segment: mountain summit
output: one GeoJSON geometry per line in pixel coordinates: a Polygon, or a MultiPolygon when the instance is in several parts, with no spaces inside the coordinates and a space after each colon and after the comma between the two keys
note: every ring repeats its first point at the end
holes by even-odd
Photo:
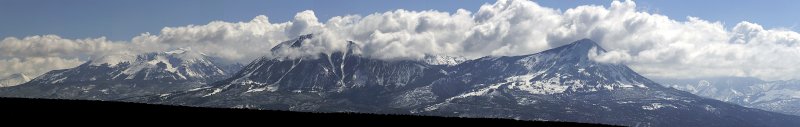
{"type": "Polygon", "coordinates": [[[502,83],[494,85],[501,85],[507,83],[513,88],[529,92],[535,94],[580,93],[619,89],[641,89],[654,86],[658,88],[660,86],[640,75],[639,75],[625,65],[619,64],[600,63],[589,59],[588,53],[599,53],[606,52],[593,41],[587,39],[583,39],[560,47],[529,55],[492,57],[486,57],[474,60],[468,61],[448,69],[453,72],[442,80],[447,81],[453,80],[456,82],[446,82],[438,83],[433,85],[436,90],[440,90],[446,96],[462,93],[480,86],[497,83],[502,83]]]}
{"type": "Polygon", "coordinates": [[[560,54],[557,56],[560,56],[564,58],[580,58],[581,60],[585,60],[588,58],[588,54],[592,52],[590,51],[596,51],[592,53],[594,53],[598,54],[599,53],[604,53],[607,51],[604,49],[596,42],[589,39],[582,39],[559,47],[544,51],[541,53],[551,53],[560,54]]]}
{"type": "MultiPolygon", "coordinates": [[[[98,69],[108,70],[111,72],[101,73],[110,75],[95,77],[88,78],[88,80],[166,80],[177,82],[192,81],[199,81],[206,82],[219,80],[235,70],[223,70],[223,66],[216,65],[220,63],[215,58],[209,57],[202,53],[197,51],[193,51],[189,49],[178,49],[172,51],[147,53],[135,56],[126,55],[112,56],[107,56],[97,60],[93,60],[84,65],[79,66],[78,68],[95,69],[94,71],[88,71],[96,73],[103,70],[95,70],[98,69]]],[[[74,80],[81,80],[81,78],[71,78],[74,80]]],[[[82,79],[86,80],[87,78],[82,79]]]]}

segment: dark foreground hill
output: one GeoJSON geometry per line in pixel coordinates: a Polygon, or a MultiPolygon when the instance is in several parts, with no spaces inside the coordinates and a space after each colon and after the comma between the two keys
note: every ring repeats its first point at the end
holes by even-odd
{"type": "Polygon", "coordinates": [[[611,126],[607,125],[566,122],[526,121],[507,119],[479,118],[467,118],[424,116],[402,115],[369,114],[361,113],[319,113],[264,110],[238,109],[214,108],[195,107],[149,104],[122,102],[78,100],[40,99],[14,98],[0,98],[0,112],[7,114],[29,115],[32,114],[39,115],[74,114],[79,113],[81,117],[85,116],[106,117],[120,118],[117,116],[128,117],[140,117],[145,114],[154,115],[162,114],[173,115],[177,114],[189,116],[182,118],[205,117],[218,117],[224,119],[235,119],[248,117],[246,120],[259,119],[266,120],[273,124],[284,123],[298,124],[302,125],[309,124],[382,124],[386,125],[405,124],[436,124],[459,125],[477,125],[486,124],[508,126],[611,126]]]}

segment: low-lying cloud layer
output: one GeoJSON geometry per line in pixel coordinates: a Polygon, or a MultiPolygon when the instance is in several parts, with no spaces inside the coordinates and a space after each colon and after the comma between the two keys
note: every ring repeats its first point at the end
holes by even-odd
{"type": "Polygon", "coordinates": [[[0,72],[0,77],[22,72],[33,75],[41,74],[48,70],[72,67],[84,61],[104,55],[141,53],[187,47],[232,61],[246,63],[260,56],[271,56],[269,49],[282,41],[288,40],[304,34],[314,33],[316,36],[299,55],[335,51],[344,49],[348,40],[358,43],[362,48],[361,53],[374,58],[385,59],[418,59],[427,54],[460,56],[475,58],[489,55],[498,56],[531,54],[584,38],[596,40],[608,53],[591,55],[596,61],[627,64],[643,75],[655,77],[682,78],[713,76],[745,76],[771,80],[800,79],[800,69],[794,65],[800,64],[800,33],[782,29],[766,29],[757,24],[743,21],[731,29],[725,28],[722,23],[703,20],[697,17],[689,17],[687,21],[677,21],[665,16],[635,9],[637,5],[631,1],[613,1],[610,6],[586,5],[564,10],[543,7],[531,1],[500,0],[493,4],[484,5],[477,11],[459,10],[453,13],[436,11],[415,11],[399,10],[362,16],[356,15],[338,16],[321,23],[311,10],[297,13],[292,21],[280,23],[270,23],[267,16],[258,16],[247,22],[227,22],[217,21],[202,25],[192,25],[180,27],[166,27],[158,34],[145,33],[125,42],[112,42],[104,38],[64,39],[55,35],[33,36],[20,39],[12,37],[6,38],[0,42],[0,64],[5,65],[0,72]]]}

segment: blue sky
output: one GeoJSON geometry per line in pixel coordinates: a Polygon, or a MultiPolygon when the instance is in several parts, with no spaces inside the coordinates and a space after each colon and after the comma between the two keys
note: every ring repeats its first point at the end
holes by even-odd
{"type": "MultiPolygon", "coordinates": [[[[272,0],[268,1],[256,0],[143,0],[131,1],[84,0],[2,0],[0,6],[0,37],[22,37],[34,35],[53,34],[68,38],[91,38],[105,36],[112,40],[127,40],[144,32],[157,33],[161,28],[169,26],[183,26],[191,24],[205,24],[211,21],[218,20],[233,22],[242,21],[248,21],[258,15],[267,15],[272,23],[289,21],[297,12],[304,10],[314,10],[322,22],[326,21],[329,17],[351,14],[365,15],[399,9],[414,10],[435,10],[453,12],[459,8],[463,8],[475,12],[483,3],[494,3],[490,0],[471,0],[467,1],[439,0],[434,1],[424,0],[393,1],[353,0],[272,0]]],[[[786,28],[798,31],[800,23],[800,1],[794,0],[756,1],[704,0],[655,0],[651,1],[636,1],[640,10],[666,15],[677,20],[685,20],[687,16],[693,16],[712,21],[721,21],[729,28],[741,21],[749,21],[760,24],[768,28],[786,28]]],[[[611,1],[589,0],[584,1],[572,0],[537,0],[540,5],[564,10],[580,5],[593,4],[607,6],[611,1]]]]}

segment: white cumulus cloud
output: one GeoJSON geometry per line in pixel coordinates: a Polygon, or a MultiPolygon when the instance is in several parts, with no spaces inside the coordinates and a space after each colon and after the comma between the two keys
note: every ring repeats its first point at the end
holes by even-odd
{"type": "MultiPolygon", "coordinates": [[[[475,11],[461,9],[454,12],[445,12],[433,10],[421,11],[396,10],[365,15],[346,15],[320,21],[312,10],[299,12],[289,22],[271,23],[267,16],[257,16],[250,21],[238,22],[215,21],[207,24],[164,28],[157,34],[144,33],[125,42],[111,42],[104,38],[64,39],[55,35],[33,36],[21,39],[10,37],[0,42],[0,59],[5,62],[23,63],[27,59],[59,59],[67,62],[62,65],[73,65],[99,55],[161,51],[178,48],[189,48],[232,61],[246,63],[260,56],[287,55],[313,55],[319,53],[328,53],[345,49],[347,41],[353,41],[361,46],[360,54],[379,59],[420,59],[427,54],[459,56],[474,58],[490,55],[501,56],[531,54],[586,38],[596,41],[609,52],[598,54],[587,54],[596,61],[627,64],[638,72],[651,77],[686,78],[712,76],[747,76],[770,80],[800,79],[800,68],[796,67],[800,60],[800,33],[784,29],[766,29],[755,23],[743,21],[732,28],[725,28],[721,22],[704,20],[699,17],[689,17],[684,21],[638,9],[634,1],[612,1],[610,6],[596,5],[584,5],[564,10],[543,7],[532,1],[520,0],[500,0],[492,4],[485,4],[475,11]],[[307,34],[314,34],[314,38],[299,50],[287,51],[282,54],[270,54],[269,49],[281,42],[307,34]]],[[[24,69],[14,70],[0,70],[1,75],[19,72],[24,69]]],[[[54,61],[49,67],[65,67],[54,61]]],[[[40,74],[47,70],[36,70],[29,73],[40,74]]]]}

